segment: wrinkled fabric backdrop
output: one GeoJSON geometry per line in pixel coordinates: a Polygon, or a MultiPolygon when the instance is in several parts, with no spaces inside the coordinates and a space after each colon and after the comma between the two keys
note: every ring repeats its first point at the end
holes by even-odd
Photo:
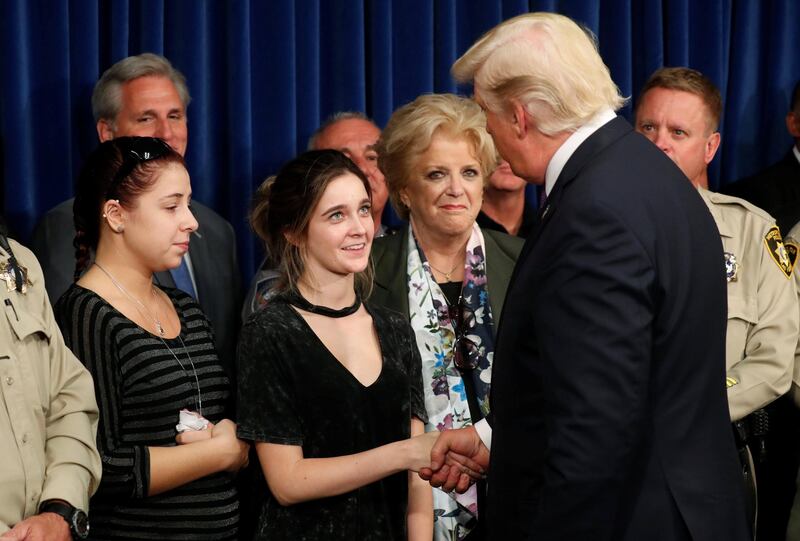
{"type": "MultiPolygon", "coordinates": [[[[800,76],[800,3],[795,0],[531,0],[229,0],[0,0],[0,54],[2,61],[0,108],[0,169],[2,209],[14,235],[26,243],[39,215],[73,195],[73,183],[83,159],[98,144],[89,101],[94,83],[105,69],[125,56],[148,51],[163,54],[186,75],[191,95],[187,159],[195,196],[231,221],[236,230],[243,277],[248,281],[261,258],[261,249],[246,223],[249,198],[260,181],[305,147],[309,136],[324,118],[338,110],[362,110],[383,126],[395,108],[427,92],[469,92],[469,88],[457,88],[449,74],[450,65],[481,34],[504,19],[529,11],[555,11],[573,18],[597,34],[601,53],[624,95],[635,97],[650,73],[662,66],[689,66],[704,72],[720,87],[725,101],[722,146],[711,168],[711,185],[731,182],[779,159],[792,144],[783,122],[793,84],[800,76]]],[[[631,102],[621,112],[631,119],[631,102]]]]}

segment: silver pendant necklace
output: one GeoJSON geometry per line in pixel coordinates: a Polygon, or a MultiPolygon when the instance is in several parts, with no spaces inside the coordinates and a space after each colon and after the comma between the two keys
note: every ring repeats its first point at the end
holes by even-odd
{"type": "MultiPolygon", "coordinates": [[[[96,261],[93,263],[110,279],[114,286],[130,300],[135,303],[135,305],[141,316],[146,319],[150,319],[154,324],[159,336],[163,338],[164,334],[163,326],[158,318],[151,313],[141,301],[128,292],[114,276],[96,261]]],[[[155,290],[151,287],[151,294],[155,300],[155,290]]]]}
{"type": "MultiPolygon", "coordinates": [[[[152,315],[145,305],[125,289],[119,281],[107,270],[97,262],[95,260],[94,265],[98,267],[110,280],[119,291],[129,299],[135,303],[135,306],[143,318],[152,320],[158,333],[158,337],[162,343],[170,353],[178,364],[188,379],[189,374],[184,365],[173,350],[165,340],[163,326],[158,318],[152,315]]],[[[197,394],[196,404],[198,413],[202,416],[202,396],[200,388],[199,380],[195,366],[191,357],[179,332],[177,337],[190,364],[195,383],[197,394]]],[[[151,293],[155,299],[155,290],[151,287],[151,293]]]]}

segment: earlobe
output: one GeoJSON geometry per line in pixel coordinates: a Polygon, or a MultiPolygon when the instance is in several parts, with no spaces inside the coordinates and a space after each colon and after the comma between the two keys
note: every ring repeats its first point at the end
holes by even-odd
{"type": "Polygon", "coordinates": [[[288,243],[296,247],[300,247],[300,243],[296,241],[295,235],[289,232],[285,231],[283,233],[284,237],[288,243]]]}
{"type": "Polygon", "coordinates": [[[98,137],[101,142],[105,142],[110,140],[114,138],[114,131],[112,126],[110,122],[104,119],[100,119],[97,123],[96,126],[98,137]]]}
{"type": "Polygon", "coordinates": [[[721,140],[721,136],[719,132],[715,132],[707,139],[706,148],[705,163],[708,164],[712,161],[720,145],[721,140]]]}
{"type": "Polygon", "coordinates": [[[526,111],[522,104],[516,100],[512,100],[512,126],[517,137],[521,139],[525,137],[528,129],[526,111]]]}
{"type": "Polygon", "coordinates": [[[405,192],[405,190],[401,190],[399,195],[401,203],[408,208],[410,208],[410,202],[405,192]]]}
{"type": "Polygon", "coordinates": [[[125,217],[124,212],[118,200],[109,200],[104,204],[102,217],[108,225],[111,230],[121,234],[124,230],[124,225],[125,217]]]}
{"type": "Polygon", "coordinates": [[[800,113],[793,112],[789,112],[786,117],[786,126],[789,133],[794,139],[800,138],[800,113]]]}

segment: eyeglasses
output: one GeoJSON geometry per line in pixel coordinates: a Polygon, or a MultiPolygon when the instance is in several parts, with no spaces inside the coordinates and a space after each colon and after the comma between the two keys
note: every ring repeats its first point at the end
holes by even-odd
{"type": "Polygon", "coordinates": [[[475,317],[474,311],[467,306],[462,306],[460,301],[457,305],[448,307],[450,318],[453,322],[455,331],[454,354],[454,363],[459,370],[464,371],[474,370],[478,366],[480,359],[480,355],[479,346],[469,336],[475,317]]]}
{"type": "Polygon", "coordinates": [[[115,199],[117,187],[131,174],[136,167],[142,163],[160,158],[170,153],[174,152],[168,144],[161,139],[150,137],[121,137],[113,140],[121,150],[123,160],[121,165],[111,182],[106,193],[106,199],[115,199]]]}

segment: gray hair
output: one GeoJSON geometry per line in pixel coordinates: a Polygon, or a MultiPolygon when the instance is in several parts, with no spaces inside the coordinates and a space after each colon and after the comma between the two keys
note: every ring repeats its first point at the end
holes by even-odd
{"type": "Polygon", "coordinates": [[[374,124],[374,122],[367,116],[363,113],[358,111],[341,111],[330,116],[313,132],[309,139],[307,150],[322,150],[316,147],[319,138],[323,132],[333,125],[341,121],[348,120],[363,120],[374,124]]]}
{"type": "Polygon", "coordinates": [[[184,75],[172,66],[170,62],[162,56],[151,53],[144,53],[139,55],[127,57],[119,61],[106,70],[95,85],[92,97],[92,109],[95,122],[102,120],[113,122],[122,108],[121,97],[121,89],[122,85],[132,80],[147,76],[161,76],[169,79],[174,85],[185,108],[187,108],[191,100],[184,75]]]}

